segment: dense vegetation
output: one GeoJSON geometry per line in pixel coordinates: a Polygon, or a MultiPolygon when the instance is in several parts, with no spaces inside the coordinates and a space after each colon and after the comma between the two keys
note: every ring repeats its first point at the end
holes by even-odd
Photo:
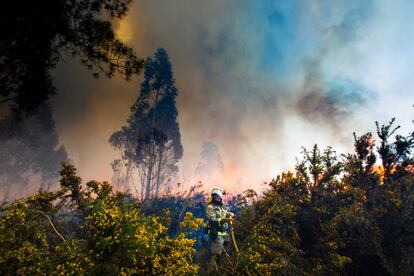
{"type": "Polygon", "coordinates": [[[3,207],[0,223],[0,274],[78,274],[82,273],[93,274],[200,274],[207,273],[265,275],[277,274],[284,275],[343,275],[371,274],[382,275],[412,275],[414,267],[414,176],[412,151],[414,140],[413,134],[406,136],[394,135],[393,121],[384,126],[377,125],[378,143],[370,132],[361,136],[354,135],[355,153],[338,157],[330,147],[322,151],[316,146],[310,150],[304,150],[302,160],[298,161],[295,171],[283,173],[270,182],[268,191],[259,197],[251,190],[232,198],[229,202],[233,211],[238,212],[234,228],[240,250],[236,253],[232,245],[226,251],[227,256],[216,271],[211,271],[204,262],[205,243],[199,217],[203,217],[206,198],[193,189],[185,195],[169,195],[150,201],[140,202],[124,193],[113,193],[111,186],[107,183],[90,182],[83,188],[73,166],[65,165],[61,172],[60,189],[54,193],[40,190],[38,194],[3,207]]]}
{"type": "Polygon", "coordinates": [[[70,274],[77,275],[86,273],[96,275],[167,274],[195,274],[199,267],[192,262],[194,240],[186,237],[189,230],[198,228],[199,220],[193,219],[192,214],[188,213],[180,224],[179,233],[173,236],[167,235],[168,215],[161,219],[154,216],[144,216],[136,202],[123,193],[114,194],[109,183],[88,182],[85,188],[81,188],[81,180],[75,173],[74,166],[64,165],[61,175],[61,189],[55,192],[45,192],[41,190],[38,194],[25,199],[18,200],[5,208],[0,223],[0,271],[1,275],[21,274],[56,274],[63,275],[70,274]]]}
{"type": "Polygon", "coordinates": [[[394,142],[389,141],[397,128],[393,128],[392,122],[382,127],[377,124],[378,144],[376,148],[371,132],[358,137],[354,133],[355,143],[355,153],[339,157],[329,148],[322,152],[316,146],[310,151],[304,150],[304,158],[296,166],[295,173],[288,172],[280,175],[270,183],[270,190],[265,193],[263,197],[244,207],[239,214],[238,237],[242,246],[239,263],[244,264],[246,269],[261,274],[295,274],[327,275],[336,274],[359,275],[411,275],[414,271],[414,184],[412,148],[413,144],[413,133],[405,137],[397,135],[394,142]],[[381,160],[381,166],[376,165],[377,155],[381,160]]]}
{"type": "MultiPolygon", "coordinates": [[[[112,20],[124,18],[132,0],[56,0],[38,1],[8,1],[0,12],[0,50],[0,105],[7,105],[8,114],[0,120],[0,187],[3,201],[7,200],[12,188],[17,190],[32,184],[35,175],[40,176],[42,189],[35,195],[2,205],[0,211],[0,275],[181,275],[204,274],[237,275],[414,275],[414,135],[395,135],[394,120],[383,126],[377,125],[377,139],[371,132],[360,136],[354,135],[355,153],[338,156],[331,147],[321,151],[316,145],[310,150],[305,150],[294,171],[282,173],[270,182],[268,191],[259,196],[252,189],[233,197],[227,203],[237,216],[233,226],[239,250],[231,243],[226,249],[224,261],[213,269],[206,263],[208,242],[202,227],[207,197],[193,186],[186,194],[160,194],[168,179],[177,172],[177,162],[183,156],[175,103],[177,92],[170,62],[166,51],[160,49],[145,61],[137,57],[132,48],[117,39],[112,28],[112,20]],[[73,166],[64,164],[60,174],[60,187],[54,191],[48,191],[57,180],[58,160],[68,160],[66,150],[59,145],[50,98],[57,92],[50,73],[66,53],[78,58],[96,77],[103,75],[110,78],[116,73],[128,80],[144,68],[144,80],[127,125],[111,137],[111,144],[122,152],[121,159],[114,161],[113,168],[117,174],[117,186],[126,186],[135,168],[140,176],[140,200],[126,193],[115,193],[109,183],[92,181],[83,185],[73,166]]],[[[221,159],[214,144],[204,144],[202,162],[197,165],[197,173],[213,180],[212,168],[222,169],[221,159]]]]}

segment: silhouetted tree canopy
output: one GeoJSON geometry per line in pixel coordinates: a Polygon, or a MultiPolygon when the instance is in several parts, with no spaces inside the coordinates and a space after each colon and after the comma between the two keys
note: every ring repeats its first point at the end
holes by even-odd
{"type": "MultiPolygon", "coordinates": [[[[60,163],[69,160],[65,148],[60,145],[53,118],[51,105],[47,102],[40,106],[39,111],[31,115],[25,115],[21,118],[22,113],[15,111],[11,111],[4,119],[0,120],[0,161],[0,194],[2,194],[1,202],[8,199],[13,199],[17,196],[25,195],[30,181],[35,175],[39,176],[42,182],[40,187],[46,190],[50,189],[58,177],[58,173],[60,169],[60,163]]],[[[32,181],[31,185],[36,185],[32,181]]]]}
{"type": "Polygon", "coordinates": [[[209,185],[217,183],[220,183],[224,175],[224,167],[222,159],[218,148],[215,144],[211,142],[205,141],[202,145],[202,150],[200,155],[200,159],[194,172],[197,178],[204,183],[209,185]]]}
{"type": "Polygon", "coordinates": [[[2,3],[0,15],[0,103],[11,103],[13,108],[28,111],[33,111],[56,92],[50,74],[50,70],[55,67],[63,52],[67,52],[80,60],[97,77],[102,74],[111,77],[117,72],[126,79],[139,72],[143,65],[143,61],[137,57],[132,49],[117,39],[114,34],[111,23],[111,19],[120,19],[126,15],[131,0],[47,0],[41,1],[18,0],[2,3]]]}
{"type": "Polygon", "coordinates": [[[170,61],[167,52],[163,49],[158,49],[154,56],[148,58],[145,64],[144,79],[142,83],[139,96],[131,109],[132,113],[128,120],[127,125],[120,130],[111,135],[110,141],[111,145],[122,151],[122,158],[129,167],[132,161],[139,171],[141,186],[141,198],[150,198],[152,193],[157,197],[161,186],[174,174],[179,170],[176,164],[183,154],[179,125],[177,121],[178,113],[176,106],[177,91],[170,61]]]}

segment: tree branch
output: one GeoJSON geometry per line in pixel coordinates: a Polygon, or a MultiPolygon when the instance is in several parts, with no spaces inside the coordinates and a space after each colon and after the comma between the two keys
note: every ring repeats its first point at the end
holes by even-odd
{"type": "Polygon", "coordinates": [[[64,242],[66,243],[66,239],[59,233],[53,223],[48,215],[42,211],[38,210],[33,210],[36,212],[40,213],[45,216],[48,220],[51,226],[54,231],[63,241],[64,242]]]}

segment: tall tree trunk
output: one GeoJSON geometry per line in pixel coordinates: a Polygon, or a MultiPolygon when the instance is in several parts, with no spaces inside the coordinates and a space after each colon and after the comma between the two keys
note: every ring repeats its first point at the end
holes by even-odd
{"type": "Polygon", "coordinates": [[[162,168],[163,156],[164,152],[164,148],[162,145],[160,148],[159,154],[159,158],[157,171],[156,186],[156,193],[155,198],[158,198],[159,194],[160,182],[161,179],[160,178],[162,168]]]}
{"type": "Polygon", "coordinates": [[[153,166],[151,163],[148,168],[147,175],[146,183],[146,187],[145,192],[146,192],[145,197],[146,201],[148,199],[150,199],[151,183],[151,179],[153,166]]]}
{"type": "Polygon", "coordinates": [[[154,146],[155,148],[154,141],[152,141],[152,146],[150,149],[150,155],[147,173],[146,187],[146,191],[145,200],[150,199],[151,191],[151,181],[153,170],[154,165],[156,160],[155,159],[155,155],[156,157],[154,146]]]}
{"type": "Polygon", "coordinates": [[[7,201],[8,199],[9,198],[11,185],[8,185],[6,180],[5,182],[4,180],[3,184],[3,188],[4,194],[3,192],[3,197],[0,203],[3,203],[7,201]]]}
{"type": "Polygon", "coordinates": [[[150,199],[151,189],[151,180],[154,164],[155,166],[156,160],[156,154],[157,156],[155,149],[155,139],[154,135],[156,126],[156,115],[160,93],[160,89],[157,89],[156,94],[154,106],[154,110],[152,120],[152,146],[150,149],[150,163],[148,167],[148,171],[146,187],[146,199],[150,199]]]}
{"type": "Polygon", "coordinates": [[[132,167],[132,162],[129,161],[128,164],[126,172],[126,175],[124,181],[124,192],[126,192],[128,188],[128,185],[131,171],[132,167]]]}
{"type": "Polygon", "coordinates": [[[146,180],[145,176],[145,172],[141,167],[142,173],[140,173],[140,176],[141,180],[140,178],[141,188],[141,196],[140,198],[142,202],[144,200],[145,180],[146,180]]]}

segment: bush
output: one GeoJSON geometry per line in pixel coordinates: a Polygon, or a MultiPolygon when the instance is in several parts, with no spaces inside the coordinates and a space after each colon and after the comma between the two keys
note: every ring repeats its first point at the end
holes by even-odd
{"type": "MultiPolygon", "coordinates": [[[[113,194],[111,185],[93,181],[86,184],[86,188],[82,189],[81,180],[76,174],[75,167],[65,164],[61,173],[61,189],[56,192],[41,192],[27,199],[21,199],[6,207],[0,221],[0,274],[6,275],[13,274],[70,274],[74,275],[85,274],[123,275],[140,274],[197,274],[198,266],[192,262],[194,252],[193,245],[195,241],[187,237],[187,233],[182,231],[173,239],[167,235],[167,226],[162,224],[157,216],[144,216],[137,205],[124,194],[113,194]],[[74,214],[81,217],[77,219],[67,219],[74,214]],[[71,225],[80,222],[82,226],[71,225]]],[[[197,228],[200,223],[190,215],[186,215],[182,229],[197,228]]]]}

